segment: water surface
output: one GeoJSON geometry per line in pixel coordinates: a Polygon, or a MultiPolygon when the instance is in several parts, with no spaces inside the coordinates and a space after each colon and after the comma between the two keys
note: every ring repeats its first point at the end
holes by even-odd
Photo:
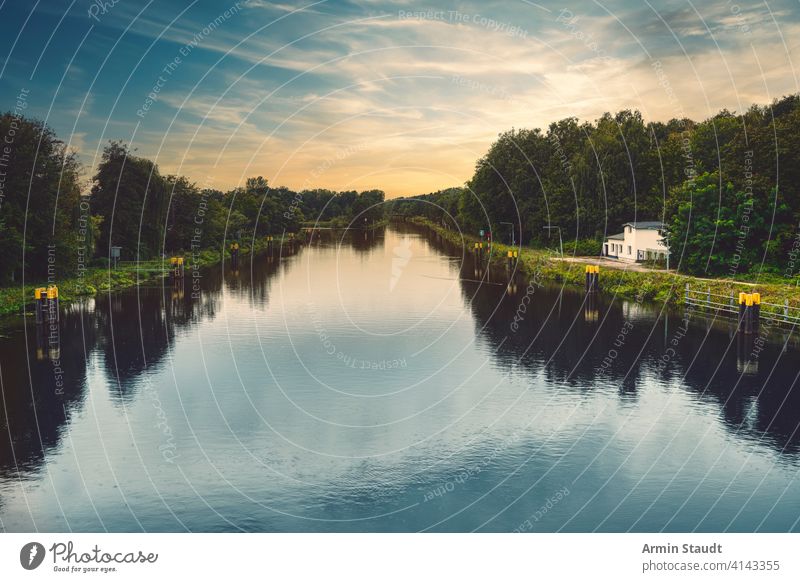
{"type": "Polygon", "coordinates": [[[227,264],[203,272],[200,295],[167,282],[72,305],[61,313],[60,350],[50,350],[31,317],[5,321],[0,340],[0,530],[15,531],[787,531],[800,529],[798,350],[794,333],[766,329],[763,337],[739,337],[730,324],[605,294],[588,302],[582,292],[485,271],[438,238],[401,225],[377,232],[326,232],[305,249],[244,259],[237,270],[227,264]]]}

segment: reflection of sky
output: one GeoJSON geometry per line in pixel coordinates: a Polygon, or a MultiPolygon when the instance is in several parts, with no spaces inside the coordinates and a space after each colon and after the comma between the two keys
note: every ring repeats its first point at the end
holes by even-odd
{"type": "MultiPolygon", "coordinates": [[[[733,529],[751,529],[767,515],[767,529],[788,529],[795,518],[798,488],[792,459],[758,441],[758,434],[724,423],[715,398],[645,373],[638,379],[635,400],[621,398],[617,377],[575,387],[548,377],[538,359],[529,367],[504,365],[495,355],[499,345],[482,334],[457,280],[457,266],[418,237],[387,231],[385,242],[367,252],[350,247],[307,247],[270,281],[268,301],[255,310],[248,294],[224,292],[215,318],[203,319],[176,335],[167,355],[145,373],[129,379],[128,399],[116,398],[103,355],[95,351],[89,359],[86,399],[64,427],[60,448],[49,452],[39,474],[22,483],[0,482],[0,517],[6,529],[31,529],[30,511],[41,529],[103,529],[158,529],[231,529],[284,530],[405,529],[434,528],[512,530],[565,486],[571,493],[536,527],[545,530],[604,530],[721,529],[741,510],[733,529]],[[408,366],[383,370],[355,370],[327,351],[320,329],[339,352],[357,360],[376,362],[404,359],[408,366]],[[456,479],[467,467],[476,473],[444,496],[426,501],[431,491],[456,479]],[[408,249],[411,256],[397,275],[397,249],[408,249]],[[351,522],[330,521],[368,518],[398,510],[393,517],[351,522]],[[175,463],[164,462],[163,449],[174,453],[175,463]]],[[[643,317],[636,322],[643,330],[653,323],[643,317]]]]}
{"type": "Polygon", "coordinates": [[[798,59],[798,4],[784,0],[762,4],[613,1],[604,3],[460,2],[457,7],[374,0],[339,0],[291,4],[242,0],[226,19],[224,12],[235,2],[134,2],[122,0],[92,20],[86,12],[98,2],[58,0],[34,3],[5,2],[0,9],[0,109],[11,109],[21,88],[30,89],[28,113],[45,120],[80,153],[90,169],[107,139],[126,139],[169,172],[187,174],[199,183],[231,188],[248,175],[262,174],[287,187],[383,188],[391,195],[414,193],[462,183],[498,132],[514,127],[541,126],[568,115],[593,120],[605,111],[638,107],[648,119],[664,120],[683,114],[702,120],[722,108],[740,111],[799,89],[791,64],[798,59]],[[670,91],[665,90],[651,65],[660,60],[670,91]],[[149,93],[161,84],[153,107],[139,116],[149,93]],[[181,63],[167,74],[163,69],[178,57],[181,63]],[[431,17],[419,17],[429,9],[439,11],[431,17]]]}

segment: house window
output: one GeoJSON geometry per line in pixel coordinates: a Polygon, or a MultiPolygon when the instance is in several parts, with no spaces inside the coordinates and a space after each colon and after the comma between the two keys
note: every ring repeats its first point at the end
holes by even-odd
{"type": "Polygon", "coordinates": [[[631,245],[628,245],[628,252],[627,254],[631,255],[632,253],[632,249],[631,245]]]}

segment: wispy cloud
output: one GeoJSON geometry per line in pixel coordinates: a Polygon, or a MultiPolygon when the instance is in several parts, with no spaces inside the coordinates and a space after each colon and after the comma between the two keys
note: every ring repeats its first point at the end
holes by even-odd
{"type": "MultiPolygon", "coordinates": [[[[104,139],[129,137],[137,127],[134,144],[140,154],[155,157],[165,172],[182,172],[198,180],[212,172],[214,184],[225,189],[256,173],[295,188],[307,186],[382,188],[393,195],[427,191],[463,182],[498,132],[514,127],[543,127],[566,115],[592,121],[606,111],[640,107],[650,119],[670,119],[676,112],[651,64],[657,60],[686,114],[701,120],[722,107],[737,110],[798,90],[794,64],[800,62],[800,9],[788,0],[753,5],[672,0],[664,2],[622,0],[592,3],[468,1],[444,7],[408,1],[363,0],[284,3],[244,0],[226,17],[234,3],[194,3],[181,18],[168,25],[185,7],[155,2],[139,15],[142,4],[118,2],[95,26],[61,86],[53,86],[76,47],[75,32],[89,30],[85,7],[72,10],[60,31],[53,30],[68,4],[50,3],[29,21],[32,39],[10,53],[7,75],[0,79],[5,97],[38,58],[36,41],[55,35],[34,81],[31,105],[39,115],[54,101],[54,114],[47,120],[75,147],[91,155],[104,139]],[[160,79],[164,78],[146,116],[136,116],[160,79]],[[166,76],[162,67],[178,58],[179,66],[166,76]],[[77,105],[90,93],[80,118],[77,105]]],[[[11,14],[6,23],[22,22],[25,16],[11,14]]],[[[5,4],[0,14],[15,9],[5,4]]]]}

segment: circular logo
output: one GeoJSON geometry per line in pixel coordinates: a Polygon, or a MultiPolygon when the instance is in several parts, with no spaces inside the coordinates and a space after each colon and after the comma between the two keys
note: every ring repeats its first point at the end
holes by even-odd
{"type": "Polygon", "coordinates": [[[44,559],[46,554],[44,546],[37,542],[30,542],[23,546],[20,552],[20,562],[23,568],[27,570],[33,570],[40,566],[44,559]]]}

